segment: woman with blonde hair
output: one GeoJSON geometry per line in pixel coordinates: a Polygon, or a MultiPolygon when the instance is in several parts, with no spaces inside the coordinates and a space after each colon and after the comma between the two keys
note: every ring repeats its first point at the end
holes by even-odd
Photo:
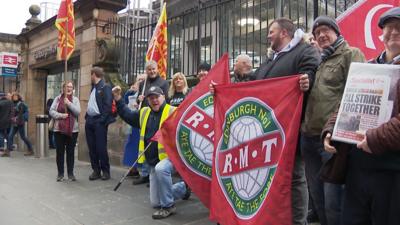
{"type": "Polygon", "coordinates": [[[183,101],[190,90],[189,90],[186,78],[184,74],[180,72],[176,73],[172,76],[171,84],[168,93],[169,104],[176,107],[180,105],[183,101]]]}
{"type": "Polygon", "coordinates": [[[76,179],[73,172],[74,162],[74,152],[77,140],[79,129],[78,123],[78,119],[80,112],[80,103],[77,97],[73,96],[74,86],[72,81],[66,81],[62,86],[63,92],[58,96],[54,100],[50,108],[49,112],[50,116],[54,119],[54,127],[53,129],[55,138],[56,148],[56,159],[58,172],[57,181],[58,182],[62,181],[64,177],[64,154],[66,151],[67,167],[68,179],[71,181],[75,181],[76,179]]]}

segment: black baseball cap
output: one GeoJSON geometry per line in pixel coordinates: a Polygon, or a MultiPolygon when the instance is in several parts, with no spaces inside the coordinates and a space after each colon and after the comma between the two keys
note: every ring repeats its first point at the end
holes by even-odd
{"type": "Polygon", "coordinates": [[[385,23],[390,19],[395,18],[400,20],[400,7],[395,7],[390,9],[384,13],[383,13],[379,19],[378,25],[382,30],[383,28],[385,23]]]}
{"type": "Polygon", "coordinates": [[[156,96],[164,95],[164,94],[161,88],[156,86],[151,86],[153,87],[150,87],[146,93],[146,97],[148,97],[152,95],[158,95],[156,96]]]}

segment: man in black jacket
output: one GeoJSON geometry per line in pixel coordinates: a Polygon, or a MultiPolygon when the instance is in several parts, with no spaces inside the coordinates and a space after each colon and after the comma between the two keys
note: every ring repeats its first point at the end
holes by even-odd
{"type": "Polygon", "coordinates": [[[12,113],[13,103],[6,97],[5,93],[0,93],[0,147],[4,152],[3,156],[7,156],[9,155],[8,151],[10,150],[6,148],[4,144],[4,140],[7,136],[7,130],[10,126],[11,119],[12,113]]]}
{"type": "Polygon", "coordinates": [[[89,148],[89,152],[93,173],[89,176],[89,180],[95,180],[99,179],[106,180],[110,179],[110,170],[109,159],[107,149],[107,139],[108,125],[116,121],[112,114],[112,102],[113,98],[111,88],[103,79],[104,75],[103,69],[99,67],[92,67],[91,74],[92,90],[89,98],[87,112],[85,117],[86,121],[85,126],[86,139],[89,148]],[[101,172],[103,173],[101,177],[101,172]]]}
{"type": "MultiPolygon", "coordinates": [[[[317,49],[303,42],[302,40],[304,33],[300,30],[296,30],[295,25],[288,19],[284,18],[280,18],[273,21],[270,25],[268,36],[268,40],[274,53],[270,58],[259,67],[255,73],[256,80],[267,79],[292,75],[301,75],[299,79],[299,88],[307,94],[313,82],[315,73],[317,69],[320,59],[317,49]]],[[[308,208],[308,194],[304,164],[299,151],[296,151],[296,155],[292,181],[292,203],[293,225],[302,225],[306,224],[306,220],[308,208]]]]}
{"type": "Polygon", "coordinates": [[[143,102],[141,106],[141,107],[148,106],[148,103],[144,95],[148,90],[151,87],[159,87],[162,89],[163,93],[168,93],[169,85],[167,81],[160,76],[158,71],[157,62],[151,60],[146,63],[145,67],[146,73],[147,76],[145,81],[141,83],[140,82],[139,90],[139,94],[138,98],[139,102],[143,102]],[[144,92],[143,90],[144,87],[144,92]]]}

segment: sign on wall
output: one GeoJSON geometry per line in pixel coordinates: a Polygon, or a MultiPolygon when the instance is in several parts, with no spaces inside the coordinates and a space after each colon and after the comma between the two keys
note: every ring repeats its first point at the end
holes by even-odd
{"type": "Polygon", "coordinates": [[[1,67],[1,75],[4,76],[16,76],[17,74],[17,68],[1,67]]]}
{"type": "Polygon", "coordinates": [[[0,68],[1,76],[15,76],[17,75],[18,61],[18,53],[2,52],[0,52],[0,68]]]}

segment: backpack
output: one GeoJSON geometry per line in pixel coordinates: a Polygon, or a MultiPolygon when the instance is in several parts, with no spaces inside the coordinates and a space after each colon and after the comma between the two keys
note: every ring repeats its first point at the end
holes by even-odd
{"type": "Polygon", "coordinates": [[[20,101],[17,105],[17,107],[20,111],[22,108],[22,117],[23,121],[27,122],[29,119],[29,111],[28,107],[25,102],[20,101]]]}
{"type": "MultiPolygon", "coordinates": [[[[113,98],[111,108],[111,114],[113,117],[117,117],[118,116],[116,102],[113,98]]],[[[104,86],[100,88],[101,90],[100,95],[103,99],[104,96],[103,89],[105,85],[104,86]]]]}

